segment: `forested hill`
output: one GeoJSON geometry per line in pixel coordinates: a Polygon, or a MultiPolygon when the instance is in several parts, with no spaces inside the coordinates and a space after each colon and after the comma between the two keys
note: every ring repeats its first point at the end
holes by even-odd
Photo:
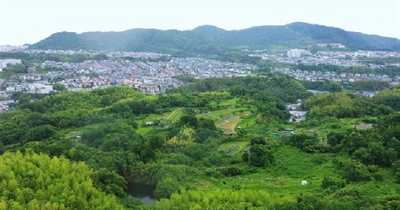
{"type": "Polygon", "coordinates": [[[0,114],[0,209],[14,210],[25,209],[135,209],[139,210],[182,209],[288,209],[296,210],[313,209],[353,210],[364,209],[400,210],[400,115],[399,111],[400,85],[384,90],[370,99],[343,92],[333,82],[321,85],[340,92],[314,95],[307,93],[303,84],[289,76],[267,74],[256,77],[214,78],[196,81],[190,85],[172,89],[165,94],[146,95],[130,87],[114,86],[86,91],[55,93],[36,100],[36,95],[28,93],[13,93],[14,100],[19,100],[14,109],[0,114]],[[145,205],[135,196],[130,194],[132,189],[142,190],[146,186],[134,188],[130,183],[153,185],[153,195],[157,200],[154,205],[145,205]],[[291,114],[288,109],[297,109],[297,99],[303,99],[301,110],[308,110],[305,118],[291,114]],[[299,117],[304,118],[299,122],[293,122],[299,117]]]}
{"type": "Polygon", "coordinates": [[[198,27],[192,30],[181,31],[175,30],[139,29],[133,29],[120,32],[88,32],[80,34],[69,32],[61,32],[53,34],[49,37],[29,47],[33,49],[64,49],[107,50],[140,51],[146,51],[170,53],[175,54],[219,54],[231,50],[243,48],[256,49],[269,49],[279,47],[293,48],[306,47],[311,44],[324,43],[340,43],[353,50],[400,50],[400,40],[394,38],[390,38],[373,35],[367,35],[355,32],[350,32],[337,28],[298,22],[280,26],[261,26],[240,30],[235,30],[229,31],[208,25],[198,27]]]}

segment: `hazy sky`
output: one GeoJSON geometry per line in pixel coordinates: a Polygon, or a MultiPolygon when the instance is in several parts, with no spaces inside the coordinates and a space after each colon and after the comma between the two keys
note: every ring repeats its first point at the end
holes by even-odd
{"type": "Polygon", "coordinates": [[[129,0],[49,0],[45,1],[29,0],[0,0],[0,45],[9,44],[13,45],[38,42],[56,32],[67,31],[80,33],[90,31],[121,31],[134,28],[147,28],[168,29],[189,30],[201,25],[210,24],[227,30],[248,28],[252,26],[269,25],[281,25],[298,21],[342,28],[346,30],[391,37],[400,38],[400,0],[316,0],[312,1],[294,0],[242,0],[238,1],[232,0],[187,0],[183,1],[129,0]]]}

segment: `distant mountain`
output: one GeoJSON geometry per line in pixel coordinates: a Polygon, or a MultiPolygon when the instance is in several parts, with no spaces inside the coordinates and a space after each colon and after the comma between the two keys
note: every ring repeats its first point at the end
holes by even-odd
{"type": "Polygon", "coordinates": [[[400,50],[400,39],[383,37],[375,35],[368,35],[356,32],[350,32],[337,28],[299,22],[289,24],[280,26],[261,26],[240,30],[233,30],[229,31],[210,25],[201,26],[191,30],[182,31],[174,30],[140,29],[133,29],[120,32],[88,32],[80,34],[69,32],[61,32],[53,34],[49,37],[41,41],[30,46],[31,49],[64,49],[107,50],[162,52],[176,54],[219,54],[240,48],[257,49],[269,49],[273,46],[287,48],[304,48],[314,44],[323,43],[340,43],[352,50],[382,50],[391,51],[400,50]]]}

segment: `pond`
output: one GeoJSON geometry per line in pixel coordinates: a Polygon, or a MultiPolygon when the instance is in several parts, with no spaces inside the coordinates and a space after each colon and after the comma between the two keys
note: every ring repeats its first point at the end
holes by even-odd
{"type": "Polygon", "coordinates": [[[137,198],[143,202],[145,204],[154,204],[156,203],[156,199],[155,198],[154,193],[153,193],[156,187],[155,185],[149,185],[140,183],[136,183],[128,182],[127,188],[127,192],[129,196],[137,198]]]}

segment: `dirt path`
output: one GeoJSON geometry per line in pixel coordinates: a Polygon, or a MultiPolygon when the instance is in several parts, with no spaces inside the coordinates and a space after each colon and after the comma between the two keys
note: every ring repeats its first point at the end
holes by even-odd
{"type": "Polygon", "coordinates": [[[185,109],[185,107],[180,107],[182,108],[179,108],[173,111],[167,118],[167,120],[169,120],[179,111],[185,109]]]}

